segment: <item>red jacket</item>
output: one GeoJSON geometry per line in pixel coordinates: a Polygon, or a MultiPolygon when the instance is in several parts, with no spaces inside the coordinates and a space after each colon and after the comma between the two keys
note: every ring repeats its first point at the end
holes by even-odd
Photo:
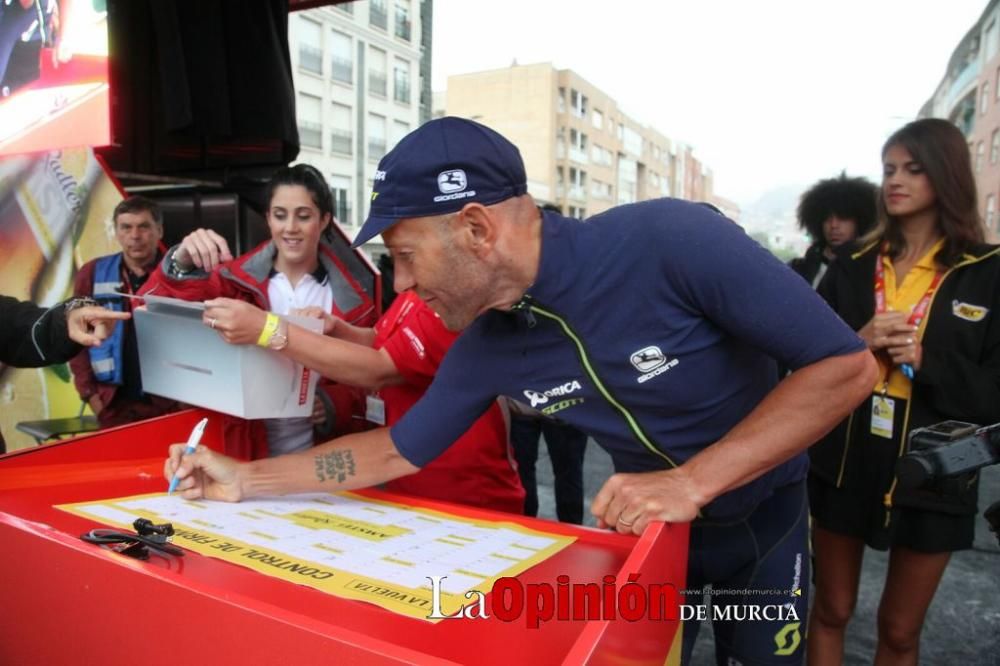
{"type": "MultiPolygon", "coordinates": [[[[467,432],[439,456],[416,473],[390,481],[386,488],[399,492],[519,514],[523,513],[525,494],[513,458],[509,442],[507,417],[497,402],[473,424],[467,432]]],[[[402,384],[387,386],[378,392],[385,403],[386,425],[392,426],[419,400],[431,383],[441,362],[458,334],[447,330],[437,315],[411,291],[398,296],[391,307],[375,326],[375,349],[384,348],[406,381],[402,384]]]]}
{"type": "MultiPolygon", "coordinates": [[[[190,301],[202,301],[219,297],[233,298],[252,303],[263,309],[269,309],[268,283],[277,249],[271,241],[266,241],[247,253],[220,266],[210,273],[197,270],[182,276],[171,272],[172,257],[177,248],[169,250],[160,265],[143,287],[141,294],[153,293],[190,301]]],[[[327,272],[328,282],[333,294],[331,313],[357,326],[371,326],[377,316],[374,302],[327,245],[321,242],[319,248],[320,262],[327,272]]],[[[224,425],[225,454],[244,459],[264,458],[268,456],[267,437],[263,421],[242,419],[227,415],[220,415],[224,425]]],[[[338,391],[329,394],[334,404],[338,430],[355,430],[358,422],[350,417],[358,411],[359,396],[350,392],[338,391]]]]}

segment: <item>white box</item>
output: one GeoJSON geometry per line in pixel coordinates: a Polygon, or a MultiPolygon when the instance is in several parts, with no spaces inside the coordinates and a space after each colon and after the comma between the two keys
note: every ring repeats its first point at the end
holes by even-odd
{"type": "MultiPolygon", "coordinates": [[[[137,334],[143,391],[189,404],[248,419],[303,417],[311,415],[318,374],[274,351],[254,345],[235,345],[225,342],[220,335],[202,322],[204,304],[171,298],[145,295],[146,307],[134,310],[133,315],[137,334]]],[[[287,316],[283,318],[322,334],[322,320],[287,316]]]]}

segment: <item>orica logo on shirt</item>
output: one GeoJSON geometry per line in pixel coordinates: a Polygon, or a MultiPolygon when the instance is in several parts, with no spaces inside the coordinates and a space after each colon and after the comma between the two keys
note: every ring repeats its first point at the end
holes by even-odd
{"type": "Polygon", "coordinates": [[[567,395],[578,390],[582,390],[581,384],[576,380],[572,380],[563,384],[541,392],[528,389],[523,390],[524,395],[530,402],[530,407],[535,408],[539,406],[548,403],[550,397],[555,397],[567,395]]]}

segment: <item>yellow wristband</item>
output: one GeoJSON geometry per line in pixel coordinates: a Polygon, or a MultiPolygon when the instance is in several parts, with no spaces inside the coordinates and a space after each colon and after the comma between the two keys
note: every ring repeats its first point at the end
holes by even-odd
{"type": "Polygon", "coordinates": [[[276,314],[268,312],[265,324],[257,341],[257,346],[267,347],[271,338],[277,330],[280,322],[279,318],[276,314]]]}

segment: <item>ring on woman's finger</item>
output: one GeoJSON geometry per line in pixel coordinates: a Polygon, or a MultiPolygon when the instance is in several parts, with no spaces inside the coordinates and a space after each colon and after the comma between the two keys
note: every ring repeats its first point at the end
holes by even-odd
{"type": "Polygon", "coordinates": [[[622,517],[619,517],[617,523],[624,526],[628,527],[632,527],[634,523],[634,522],[624,520],[622,517]]]}
{"type": "Polygon", "coordinates": [[[215,329],[217,320],[217,318],[212,318],[210,321],[210,328],[215,329]]]}

